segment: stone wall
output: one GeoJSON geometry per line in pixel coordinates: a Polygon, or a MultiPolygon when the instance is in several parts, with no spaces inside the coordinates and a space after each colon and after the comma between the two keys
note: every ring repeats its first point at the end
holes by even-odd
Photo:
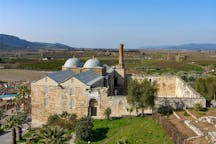
{"type": "Polygon", "coordinates": [[[158,86],[158,97],[171,97],[175,96],[176,92],[176,77],[174,76],[145,76],[147,75],[140,76],[136,75],[132,75],[131,78],[132,79],[141,80],[148,79],[152,81],[156,81],[158,86]]]}
{"type": "Polygon", "coordinates": [[[41,126],[41,125],[46,123],[49,116],[55,114],[59,114],[63,112],[64,111],[66,111],[70,113],[76,113],[79,118],[83,116],[88,114],[88,100],[86,96],[88,87],[75,78],[71,79],[70,79],[62,84],[63,85],[58,85],[56,82],[49,78],[48,77],[46,81],[44,77],[44,79],[42,79],[36,83],[32,83],[31,86],[31,91],[32,113],[32,126],[34,127],[41,126]],[[75,88],[75,93],[73,96],[71,93],[71,88],[73,83],[76,83],[75,88]],[[45,93],[45,86],[46,88],[47,86],[48,90],[47,96],[45,93]],[[45,105],[45,102],[48,97],[47,105],[45,105]],[[72,105],[72,100],[74,104],[74,106],[72,106],[72,105]]]}
{"type": "Polygon", "coordinates": [[[195,105],[193,104],[199,103],[204,107],[206,107],[206,101],[204,97],[203,97],[197,92],[189,85],[180,78],[181,77],[175,76],[134,76],[134,75],[130,78],[133,79],[142,80],[146,78],[150,80],[156,81],[158,85],[158,96],[156,102],[156,107],[158,107],[161,105],[168,105],[168,104],[174,108],[175,109],[181,109],[185,107],[190,108],[191,108],[195,105]]]}

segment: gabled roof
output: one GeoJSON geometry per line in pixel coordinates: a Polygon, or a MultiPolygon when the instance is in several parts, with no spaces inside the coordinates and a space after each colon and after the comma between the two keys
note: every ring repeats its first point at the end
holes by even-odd
{"type": "Polygon", "coordinates": [[[86,71],[87,72],[82,72],[77,74],[75,73],[71,70],[64,70],[66,71],[61,71],[53,73],[48,74],[48,78],[49,77],[55,81],[60,84],[60,83],[64,82],[69,79],[73,77],[77,78],[79,80],[83,83],[89,86],[92,86],[94,83],[103,78],[104,77],[97,74],[92,70],[86,71]]]}
{"type": "Polygon", "coordinates": [[[94,83],[103,78],[104,77],[97,74],[92,70],[88,70],[90,71],[82,72],[74,76],[76,78],[85,84],[89,86],[93,85],[94,83]]]}
{"type": "Polygon", "coordinates": [[[47,76],[54,80],[58,83],[61,83],[69,79],[75,75],[77,74],[70,70],[64,70],[66,71],[61,71],[53,73],[48,74],[47,76]]]}

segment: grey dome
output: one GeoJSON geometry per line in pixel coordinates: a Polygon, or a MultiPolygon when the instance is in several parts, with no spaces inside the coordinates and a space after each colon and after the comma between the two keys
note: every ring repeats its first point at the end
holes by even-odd
{"type": "Polygon", "coordinates": [[[91,68],[98,67],[102,67],[103,66],[98,59],[94,58],[87,60],[85,63],[83,67],[86,68],[91,68]]]}
{"type": "Polygon", "coordinates": [[[73,57],[75,58],[70,58],[65,62],[64,67],[71,68],[78,67],[82,67],[83,65],[83,64],[80,60],[80,59],[73,57]]]}

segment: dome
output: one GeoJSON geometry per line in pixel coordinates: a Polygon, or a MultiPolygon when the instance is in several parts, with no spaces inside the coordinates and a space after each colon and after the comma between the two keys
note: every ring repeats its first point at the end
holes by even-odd
{"type": "Polygon", "coordinates": [[[75,58],[70,58],[65,62],[64,67],[71,68],[78,67],[82,67],[83,65],[83,64],[80,60],[80,59],[73,57],[75,58]]]}
{"type": "Polygon", "coordinates": [[[98,67],[102,67],[102,65],[98,59],[94,58],[87,60],[84,65],[83,67],[86,68],[91,68],[98,67]]]}

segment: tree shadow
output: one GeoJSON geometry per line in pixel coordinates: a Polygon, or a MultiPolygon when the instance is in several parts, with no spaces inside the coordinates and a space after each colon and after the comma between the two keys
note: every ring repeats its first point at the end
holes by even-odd
{"type": "Polygon", "coordinates": [[[5,131],[1,133],[0,132],[0,136],[11,132],[12,131],[5,131]]]}
{"type": "Polygon", "coordinates": [[[107,127],[103,128],[98,128],[94,130],[92,141],[95,142],[105,139],[107,136],[106,135],[109,130],[109,128],[107,127]]]}

